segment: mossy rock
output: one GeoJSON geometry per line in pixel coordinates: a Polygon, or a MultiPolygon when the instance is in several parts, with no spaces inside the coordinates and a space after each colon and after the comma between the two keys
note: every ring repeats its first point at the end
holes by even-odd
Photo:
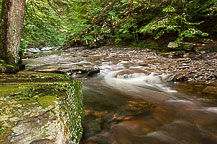
{"type": "Polygon", "coordinates": [[[63,82],[23,83],[1,83],[0,86],[0,114],[0,144],[17,143],[25,143],[25,144],[38,142],[43,143],[78,143],[82,135],[82,130],[81,121],[84,115],[83,109],[81,89],[81,82],[76,80],[72,80],[63,82]]]}
{"type": "Polygon", "coordinates": [[[195,51],[194,48],[195,50],[195,45],[194,45],[190,43],[183,43],[169,42],[168,47],[170,51],[183,51],[188,52],[195,51]]]}
{"type": "Polygon", "coordinates": [[[8,74],[0,73],[0,83],[12,83],[23,82],[21,83],[26,82],[54,82],[63,81],[67,81],[72,79],[72,77],[64,74],[47,73],[27,72],[29,71],[22,71],[16,74],[8,74]]]}

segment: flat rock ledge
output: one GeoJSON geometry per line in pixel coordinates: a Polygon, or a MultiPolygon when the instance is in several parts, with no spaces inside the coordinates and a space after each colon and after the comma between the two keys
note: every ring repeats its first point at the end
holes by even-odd
{"type": "Polygon", "coordinates": [[[63,144],[67,143],[78,144],[81,138],[82,134],[82,130],[81,121],[84,116],[82,100],[81,87],[81,82],[76,80],[68,79],[65,76],[59,77],[61,75],[53,74],[43,74],[39,73],[35,74],[23,74],[18,73],[18,75],[10,75],[2,74],[0,78],[0,114],[0,144],[7,144],[11,143],[18,144],[63,144]],[[24,80],[24,82],[20,83],[21,80],[24,80]],[[30,82],[29,77],[32,78],[30,82]],[[2,79],[4,75],[5,79],[2,79]],[[54,81],[51,81],[52,77],[54,81]],[[8,80],[6,83],[6,79],[8,80]],[[46,81],[50,80],[50,82],[46,81]]]}

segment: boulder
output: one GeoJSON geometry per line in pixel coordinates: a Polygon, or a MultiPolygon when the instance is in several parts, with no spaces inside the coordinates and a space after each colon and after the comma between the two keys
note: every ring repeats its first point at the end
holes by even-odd
{"type": "MultiPolygon", "coordinates": [[[[81,82],[72,79],[67,81],[57,82],[40,82],[39,79],[43,79],[43,74],[41,74],[41,78],[34,79],[34,77],[30,78],[31,82],[24,81],[26,83],[19,82],[17,83],[11,80],[2,83],[2,79],[0,77],[0,114],[1,112],[0,119],[0,143],[18,143],[23,144],[44,143],[57,143],[61,144],[68,143],[79,143],[80,139],[82,135],[82,130],[81,121],[84,115],[82,102],[81,87],[81,82]]],[[[28,74],[24,75],[17,74],[8,76],[5,74],[3,75],[7,78],[15,79],[24,79],[25,76],[28,80],[28,74]]]]}
{"type": "Polygon", "coordinates": [[[184,50],[185,52],[196,51],[194,50],[195,46],[195,45],[191,43],[183,43],[169,42],[168,47],[170,50],[184,50]]]}

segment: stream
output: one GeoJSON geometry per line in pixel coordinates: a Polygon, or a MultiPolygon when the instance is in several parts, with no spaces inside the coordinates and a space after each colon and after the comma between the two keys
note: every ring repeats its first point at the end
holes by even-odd
{"type": "Polygon", "coordinates": [[[136,67],[126,65],[127,61],[120,61],[119,63],[113,64],[113,62],[102,64],[100,68],[102,72],[88,79],[83,79],[84,86],[83,87],[85,118],[83,122],[84,132],[81,144],[217,144],[217,104],[215,99],[210,95],[199,93],[195,90],[191,91],[191,85],[184,86],[179,83],[173,83],[165,82],[166,75],[160,75],[153,73],[146,75],[144,73],[134,72],[136,73],[117,75],[122,71],[126,71],[132,69],[136,69],[136,67]]]}
{"type": "MultiPolygon", "coordinates": [[[[202,84],[191,85],[186,83],[176,82],[168,82],[168,79],[176,73],[181,73],[182,77],[190,74],[187,80],[191,81],[194,80],[198,81],[215,74],[215,67],[217,64],[216,58],[208,58],[204,60],[192,60],[188,58],[175,59],[167,58],[160,56],[153,51],[148,49],[112,48],[102,48],[93,50],[77,48],[68,49],[66,52],[58,54],[52,54],[44,56],[35,56],[25,60],[27,70],[38,72],[52,72],[65,73],[83,82],[83,91],[85,115],[83,122],[83,136],[80,143],[83,144],[217,144],[217,108],[216,87],[207,87],[202,84]]],[[[214,76],[209,80],[216,80],[214,76]]]]}

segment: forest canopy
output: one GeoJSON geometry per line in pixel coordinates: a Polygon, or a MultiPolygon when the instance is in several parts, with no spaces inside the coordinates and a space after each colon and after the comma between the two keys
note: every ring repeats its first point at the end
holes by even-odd
{"type": "Polygon", "coordinates": [[[82,45],[92,47],[96,47],[108,43],[119,43],[129,41],[133,42],[144,41],[148,39],[158,40],[166,36],[171,38],[167,42],[172,41],[176,42],[191,41],[200,41],[203,39],[211,39],[217,37],[217,26],[216,22],[217,16],[217,0],[138,0],[26,0],[26,8],[25,21],[22,40],[21,48],[24,49],[27,47],[41,47],[45,46],[66,47],[82,45]]]}

